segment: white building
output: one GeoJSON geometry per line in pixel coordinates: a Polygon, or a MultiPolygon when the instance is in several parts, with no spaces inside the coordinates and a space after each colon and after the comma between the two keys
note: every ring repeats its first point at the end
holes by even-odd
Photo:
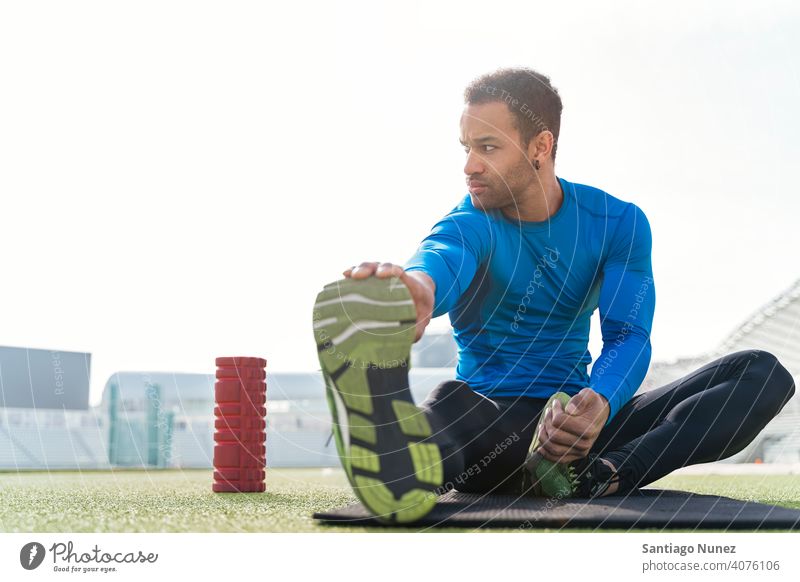
{"type": "Polygon", "coordinates": [[[109,467],[107,452],[107,420],[102,413],[89,407],[89,384],[91,357],[89,353],[14,347],[0,347],[0,470],[55,469],[95,469],[109,467]]]}

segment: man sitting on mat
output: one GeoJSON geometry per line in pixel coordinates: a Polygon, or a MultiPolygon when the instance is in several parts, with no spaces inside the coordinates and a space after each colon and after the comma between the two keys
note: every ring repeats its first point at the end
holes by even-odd
{"type": "Polygon", "coordinates": [[[631,492],[683,466],[726,458],[743,449],[784,406],[794,392],[793,377],[770,352],[749,349],[724,356],[665,386],[634,396],[647,372],[651,356],[650,336],[656,297],[651,261],[651,229],[642,209],[591,186],[571,182],[554,174],[562,104],[548,77],[530,69],[502,69],[478,78],[466,90],[459,137],[466,153],[465,173],[469,191],[434,227],[405,266],[368,261],[344,271],[345,279],[325,287],[315,306],[315,332],[341,460],[356,494],[379,519],[394,522],[413,522],[433,508],[433,494],[452,488],[467,492],[510,492],[563,497],[590,497],[631,492]],[[431,318],[448,313],[459,350],[455,379],[441,383],[419,406],[413,405],[407,383],[408,347],[420,338],[431,318]],[[598,307],[604,347],[588,375],[590,317],[598,307]]]}

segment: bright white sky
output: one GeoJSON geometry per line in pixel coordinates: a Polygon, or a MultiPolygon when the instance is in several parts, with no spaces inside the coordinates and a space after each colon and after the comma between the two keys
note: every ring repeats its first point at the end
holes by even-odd
{"type": "MultiPolygon", "coordinates": [[[[213,371],[215,355],[260,355],[273,371],[317,368],[311,325],[313,300],[320,286],[340,276],[341,269],[363,260],[405,261],[435,222],[466,194],[458,126],[463,88],[472,78],[501,66],[529,66],[550,75],[565,104],[556,174],[639,204],[652,223],[657,306],[652,341],[656,361],[711,349],[753,311],[800,277],[800,207],[794,167],[800,157],[800,12],[789,2],[611,3],[463,1],[443,7],[405,0],[388,9],[370,1],[343,8],[328,3],[204,2],[147,1],[121,2],[11,2],[0,5],[0,237],[4,273],[0,344],[93,353],[92,401],[97,402],[108,376],[117,370],[213,371]]],[[[599,355],[599,335],[593,332],[592,355],[599,355]]]]}

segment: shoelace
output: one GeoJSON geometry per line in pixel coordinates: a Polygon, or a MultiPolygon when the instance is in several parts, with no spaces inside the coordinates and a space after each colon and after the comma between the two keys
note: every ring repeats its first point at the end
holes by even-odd
{"type": "Polygon", "coordinates": [[[589,494],[592,498],[600,496],[613,484],[617,484],[618,488],[616,492],[625,492],[624,487],[630,487],[632,479],[634,475],[632,466],[622,466],[617,471],[613,471],[601,461],[596,461],[602,464],[611,475],[603,480],[599,480],[592,484],[589,490],[589,494]]]}

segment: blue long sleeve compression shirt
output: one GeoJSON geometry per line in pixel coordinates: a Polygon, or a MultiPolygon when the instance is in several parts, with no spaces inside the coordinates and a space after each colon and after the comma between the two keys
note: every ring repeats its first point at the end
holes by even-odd
{"type": "Polygon", "coordinates": [[[432,277],[436,285],[433,317],[449,313],[459,351],[456,378],[469,384],[476,392],[489,396],[517,396],[545,398],[560,390],[572,395],[588,386],[606,398],[610,407],[609,422],[638,389],[647,372],[651,355],[650,335],[655,307],[655,291],[651,261],[651,229],[644,212],[633,203],[623,201],[598,189],[558,178],[564,197],[560,208],[545,222],[527,222],[508,218],[498,209],[476,210],[469,194],[434,226],[404,267],[406,271],[422,270],[432,277]],[[603,349],[587,375],[587,367],[592,361],[588,346],[591,314],[599,307],[603,349]]]}

